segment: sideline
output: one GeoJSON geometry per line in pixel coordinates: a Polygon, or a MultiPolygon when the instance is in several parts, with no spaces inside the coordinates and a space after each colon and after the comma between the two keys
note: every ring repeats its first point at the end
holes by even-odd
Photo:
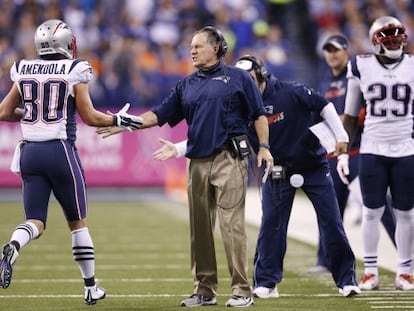
{"type": "MultiPolygon", "coordinates": [[[[162,197],[182,202],[186,202],[185,193],[179,189],[174,192],[165,193],[164,188],[88,188],[88,199],[91,201],[97,200],[106,201],[117,201],[121,200],[126,201],[144,200],[151,201],[158,200],[162,197]]],[[[318,232],[315,213],[312,205],[309,200],[299,191],[295,198],[288,230],[288,236],[310,244],[316,246],[318,242],[318,232]]],[[[396,273],[397,259],[397,253],[384,228],[380,227],[381,232],[378,259],[379,266],[396,273]]],[[[249,187],[246,199],[246,222],[256,226],[260,226],[261,214],[260,190],[256,187],[249,187]]],[[[360,226],[352,224],[348,219],[345,210],[344,227],[352,248],[357,259],[362,260],[363,254],[360,226]]],[[[9,188],[11,189],[0,189],[0,202],[15,201],[22,201],[21,189],[9,188]]],[[[362,267],[358,267],[357,271],[361,273],[362,267]]],[[[316,262],[316,251],[315,253],[315,264],[316,262]]],[[[53,195],[51,200],[54,200],[53,195]]]]}

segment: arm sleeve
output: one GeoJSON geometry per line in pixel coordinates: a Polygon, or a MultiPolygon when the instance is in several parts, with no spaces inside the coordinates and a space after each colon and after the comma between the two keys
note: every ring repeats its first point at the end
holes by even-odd
{"type": "Polygon", "coordinates": [[[19,62],[15,62],[15,64],[14,62],[10,69],[10,77],[13,82],[17,82],[16,81],[18,78],[18,68],[19,62]]]}
{"type": "Polygon", "coordinates": [[[334,103],[329,102],[329,104],[325,106],[322,110],[320,114],[321,116],[327,123],[333,132],[335,136],[337,142],[349,142],[349,138],[343,126],[335,108],[333,104],[334,103]]]}
{"type": "Polygon", "coordinates": [[[184,157],[186,153],[187,149],[187,140],[185,140],[174,144],[175,147],[177,151],[176,158],[184,157]]]}
{"type": "Polygon", "coordinates": [[[345,102],[345,106],[344,113],[349,115],[351,116],[358,117],[360,113],[360,109],[362,108],[361,103],[362,105],[360,86],[360,80],[356,78],[349,78],[348,81],[347,88],[347,92],[345,102]]]}

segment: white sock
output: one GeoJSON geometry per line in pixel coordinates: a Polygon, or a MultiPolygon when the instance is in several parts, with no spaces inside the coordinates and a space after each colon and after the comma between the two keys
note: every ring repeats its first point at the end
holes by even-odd
{"type": "Polygon", "coordinates": [[[39,231],[37,227],[34,223],[30,222],[26,222],[17,226],[12,234],[10,241],[15,241],[19,243],[20,247],[19,249],[23,248],[26,245],[32,240],[38,238],[39,236],[39,231]]]}
{"type": "Polygon", "coordinates": [[[73,256],[79,268],[84,279],[89,279],[94,277],[95,271],[95,267],[94,248],[92,240],[87,227],[72,231],[72,250],[73,256]]]}
{"type": "Polygon", "coordinates": [[[363,205],[362,216],[363,214],[361,226],[363,243],[364,251],[364,274],[373,274],[378,275],[378,246],[380,235],[380,226],[381,218],[385,208],[385,206],[375,209],[370,209],[363,205]]]}
{"type": "Polygon", "coordinates": [[[414,209],[409,210],[405,211],[394,209],[394,212],[396,220],[396,224],[395,239],[397,247],[398,258],[397,275],[404,274],[411,274],[412,259],[414,240],[413,224],[414,218],[414,209]]]}

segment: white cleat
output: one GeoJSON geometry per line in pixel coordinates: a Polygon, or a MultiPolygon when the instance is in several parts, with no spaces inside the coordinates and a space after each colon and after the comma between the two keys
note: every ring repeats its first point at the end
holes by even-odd
{"type": "Polygon", "coordinates": [[[414,283],[411,276],[408,274],[401,274],[396,278],[395,283],[395,285],[397,289],[404,290],[414,290],[414,283]]]}
{"type": "Polygon", "coordinates": [[[379,288],[379,279],[378,275],[372,274],[365,274],[362,278],[358,286],[362,290],[374,290],[379,288]]]}
{"type": "Polygon", "coordinates": [[[96,304],[97,301],[101,299],[104,299],[106,295],[105,289],[97,286],[98,285],[93,285],[95,286],[85,287],[85,304],[89,305],[93,305],[96,304]]]}

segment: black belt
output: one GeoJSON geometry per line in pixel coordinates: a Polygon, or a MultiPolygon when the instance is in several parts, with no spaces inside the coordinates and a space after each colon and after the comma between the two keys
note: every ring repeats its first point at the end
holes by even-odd
{"type": "Polygon", "coordinates": [[[232,150],[232,148],[230,144],[231,143],[225,143],[220,149],[220,151],[227,150],[232,150]]]}

